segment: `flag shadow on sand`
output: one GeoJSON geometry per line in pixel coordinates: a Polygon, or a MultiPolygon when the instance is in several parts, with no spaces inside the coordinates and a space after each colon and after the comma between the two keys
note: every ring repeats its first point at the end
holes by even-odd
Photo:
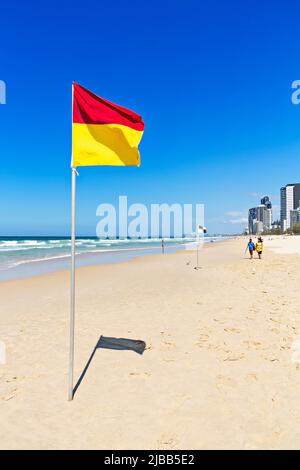
{"type": "Polygon", "coordinates": [[[119,338],[100,336],[89,359],[78,380],[74,388],[73,392],[73,396],[75,395],[88,370],[89,367],[98,348],[99,349],[126,350],[135,352],[141,355],[143,354],[146,348],[146,343],[141,340],[136,340],[124,338],[119,338]]]}

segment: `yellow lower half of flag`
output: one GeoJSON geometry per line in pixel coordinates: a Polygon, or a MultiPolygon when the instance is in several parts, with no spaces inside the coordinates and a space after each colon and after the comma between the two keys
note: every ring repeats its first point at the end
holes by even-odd
{"type": "Polygon", "coordinates": [[[83,166],[112,165],[111,166],[140,166],[140,157],[138,149],[138,145],[142,137],[143,132],[136,130],[124,125],[114,124],[93,124],[73,123],[72,136],[72,167],[83,166]]]}

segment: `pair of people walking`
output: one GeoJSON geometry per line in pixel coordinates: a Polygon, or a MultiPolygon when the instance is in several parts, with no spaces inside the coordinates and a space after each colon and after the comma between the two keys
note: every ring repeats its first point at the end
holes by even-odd
{"type": "Polygon", "coordinates": [[[250,259],[253,259],[253,255],[254,251],[256,251],[260,260],[262,258],[263,246],[263,241],[261,237],[259,237],[257,242],[255,245],[252,239],[250,237],[247,247],[248,251],[249,249],[250,259]]]}

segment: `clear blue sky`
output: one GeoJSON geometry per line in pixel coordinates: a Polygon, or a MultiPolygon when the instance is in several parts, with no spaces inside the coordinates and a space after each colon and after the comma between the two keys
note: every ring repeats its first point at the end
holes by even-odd
{"type": "Polygon", "coordinates": [[[109,100],[131,108],[143,116],[146,126],[141,148],[141,168],[81,168],[78,183],[78,234],[94,234],[97,220],[94,212],[100,202],[115,202],[119,194],[127,194],[130,202],[205,203],[207,223],[210,232],[238,232],[246,224],[238,222],[247,216],[247,209],[256,204],[260,195],[269,194],[277,206],[280,186],[300,179],[300,106],[291,105],[291,82],[300,78],[300,33],[299,22],[300,6],[295,2],[217,0],[212,2],[191,0],[179,1],[75,1],[59,1],[48,2],[2,2],[0,38],[0,79],[7,83],[7,105],[0,105],[0,235],[65,235],[69,233],[71,125],[71,84],[74,80],[109,100]]]}

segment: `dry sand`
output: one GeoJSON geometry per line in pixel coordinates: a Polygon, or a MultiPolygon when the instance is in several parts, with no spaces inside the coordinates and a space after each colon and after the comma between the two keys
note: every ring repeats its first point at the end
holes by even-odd
{"type": "Polygon", "coordinates": [[[274,250],[275,242],[266,240],[263,260],[249,260],[244,257],[245,239],[234,240],[205,247],[201,253],[202,270],[194,270],[195,252],[188,252],[139,258],[127,263],[78,269],[77,279],[76,378],[80,376],[100,335],[145,340],[147,348],[142,356],[131,351],[97,350],[72,402],[67,401],[69,278],[68,272],[53,273],[30,279],[0,283],[1,308],[0,319],[0,339],[7,344],[7,364],[0,367],[0,449],[141,449],[264,449],[300,449],[300,370],[291,359],[293,342],[300,338],[299,273],[300,255],[284,253],[292,239],[275,241],[281,245],[280,254],[268,250],[268,243],[274,250]]]}

